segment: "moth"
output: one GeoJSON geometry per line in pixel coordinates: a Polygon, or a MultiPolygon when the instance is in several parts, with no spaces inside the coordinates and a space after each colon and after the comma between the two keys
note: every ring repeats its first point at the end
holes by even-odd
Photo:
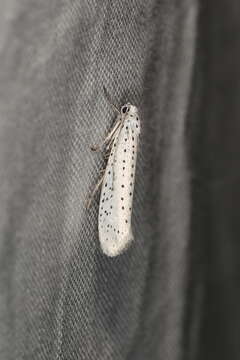
{"type": "MultiPolygon", "coordinates": [[[[137,106],[127,103],[121,107],[115,123],[102,144],[106,146],[107,156],[107,164],[103,174],[96,187],[92,196],[96,193],[97,189],[101,186],[101,192],[99,205],[98,224],[99,237],[101,248],[103,253],[111,257],[119,255],[129,246],[133,239],[132,226],[131,226],[133,198],[135,181],[136,166],[140,129],[140,120],[137,106]]],[[[102,147],[92,147],[92,150],[97,150],[102,147]]],[[[106,97],[108,95],[104,89],[106,97]]]]}

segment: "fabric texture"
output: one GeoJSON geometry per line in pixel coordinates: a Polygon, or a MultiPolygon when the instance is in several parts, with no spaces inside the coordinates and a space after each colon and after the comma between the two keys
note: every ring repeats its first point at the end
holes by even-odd
{"type": "Polygon", "coordinates": [[[0,359],[56,359],[123,360],[238,359],[240,352],[237,333],[240,323],[234,299],[237,284],[238,248],[235,230],[239,233],[237,217],[237,164],[239,108],[237,104],[239,49],[234,50],[237,41],[239,5],[236,1],[219,0],[216,8],[206,0],[199,4],[194,0],[112,0],[79,0],[65,1],[1,0],[0,29],[0,359]],[[137,167],[133,212],[134,243],[126,252],[115,258],[110,258],[101,253],[97,231],[98,196],[88,212],[85,205],[99,177],[99,171],[104,165],[103,155],[91,153],[90,146],[101,142],[116,117],[103,93],[104,85],[118,107],[128,101],[141,108],[142,129],[137,167]],[[230,82],[230,91],[226,94],[226,85],[230,82]]]}

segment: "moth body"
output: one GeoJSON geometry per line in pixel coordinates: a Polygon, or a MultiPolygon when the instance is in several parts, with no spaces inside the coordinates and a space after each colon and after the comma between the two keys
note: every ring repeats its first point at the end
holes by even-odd
{"type": "Polygon", "coordinates": [[[102,251],[107,255],[112,257],[120,254],[129,246],[133,239],[131,223],[133,198],[134,190],[137,155],[138,147],[138,142],[140,131],[140,121],[138,113],[138,109],[134,106],[128,103],[122,107],[116,122],[116,129],[111,138],[110,154],[108,160],[103,179],[100,199],[98,220],[99,238],[102,251]]]}

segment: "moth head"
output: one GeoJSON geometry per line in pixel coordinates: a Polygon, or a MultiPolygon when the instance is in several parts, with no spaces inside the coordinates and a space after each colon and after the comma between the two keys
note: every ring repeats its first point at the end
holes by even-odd
{"type": "Polygon", "coordinates": [[[123,105],[121,109],[121,114],[125,115],[128,114],[134,115],[137,114],[137,110],[136,106],[130,104],[130,103],[126,103],[128,104],[123,105]]]}

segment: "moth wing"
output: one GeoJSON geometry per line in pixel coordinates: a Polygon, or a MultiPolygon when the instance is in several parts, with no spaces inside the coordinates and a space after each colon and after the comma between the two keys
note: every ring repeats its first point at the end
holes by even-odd
{"type": "Polygon", "coordinates": [[[138,136],[131,127],[128,121],[125,121],[120,131],[113,144],[111,153],[107,164],[101,192],[99,215],[99,236],[101,247],[104,253],[109,256],[117,256],[127,248],[133,240],[133,236],[131,226],[132,206],[135,176],[138,136]]]}

